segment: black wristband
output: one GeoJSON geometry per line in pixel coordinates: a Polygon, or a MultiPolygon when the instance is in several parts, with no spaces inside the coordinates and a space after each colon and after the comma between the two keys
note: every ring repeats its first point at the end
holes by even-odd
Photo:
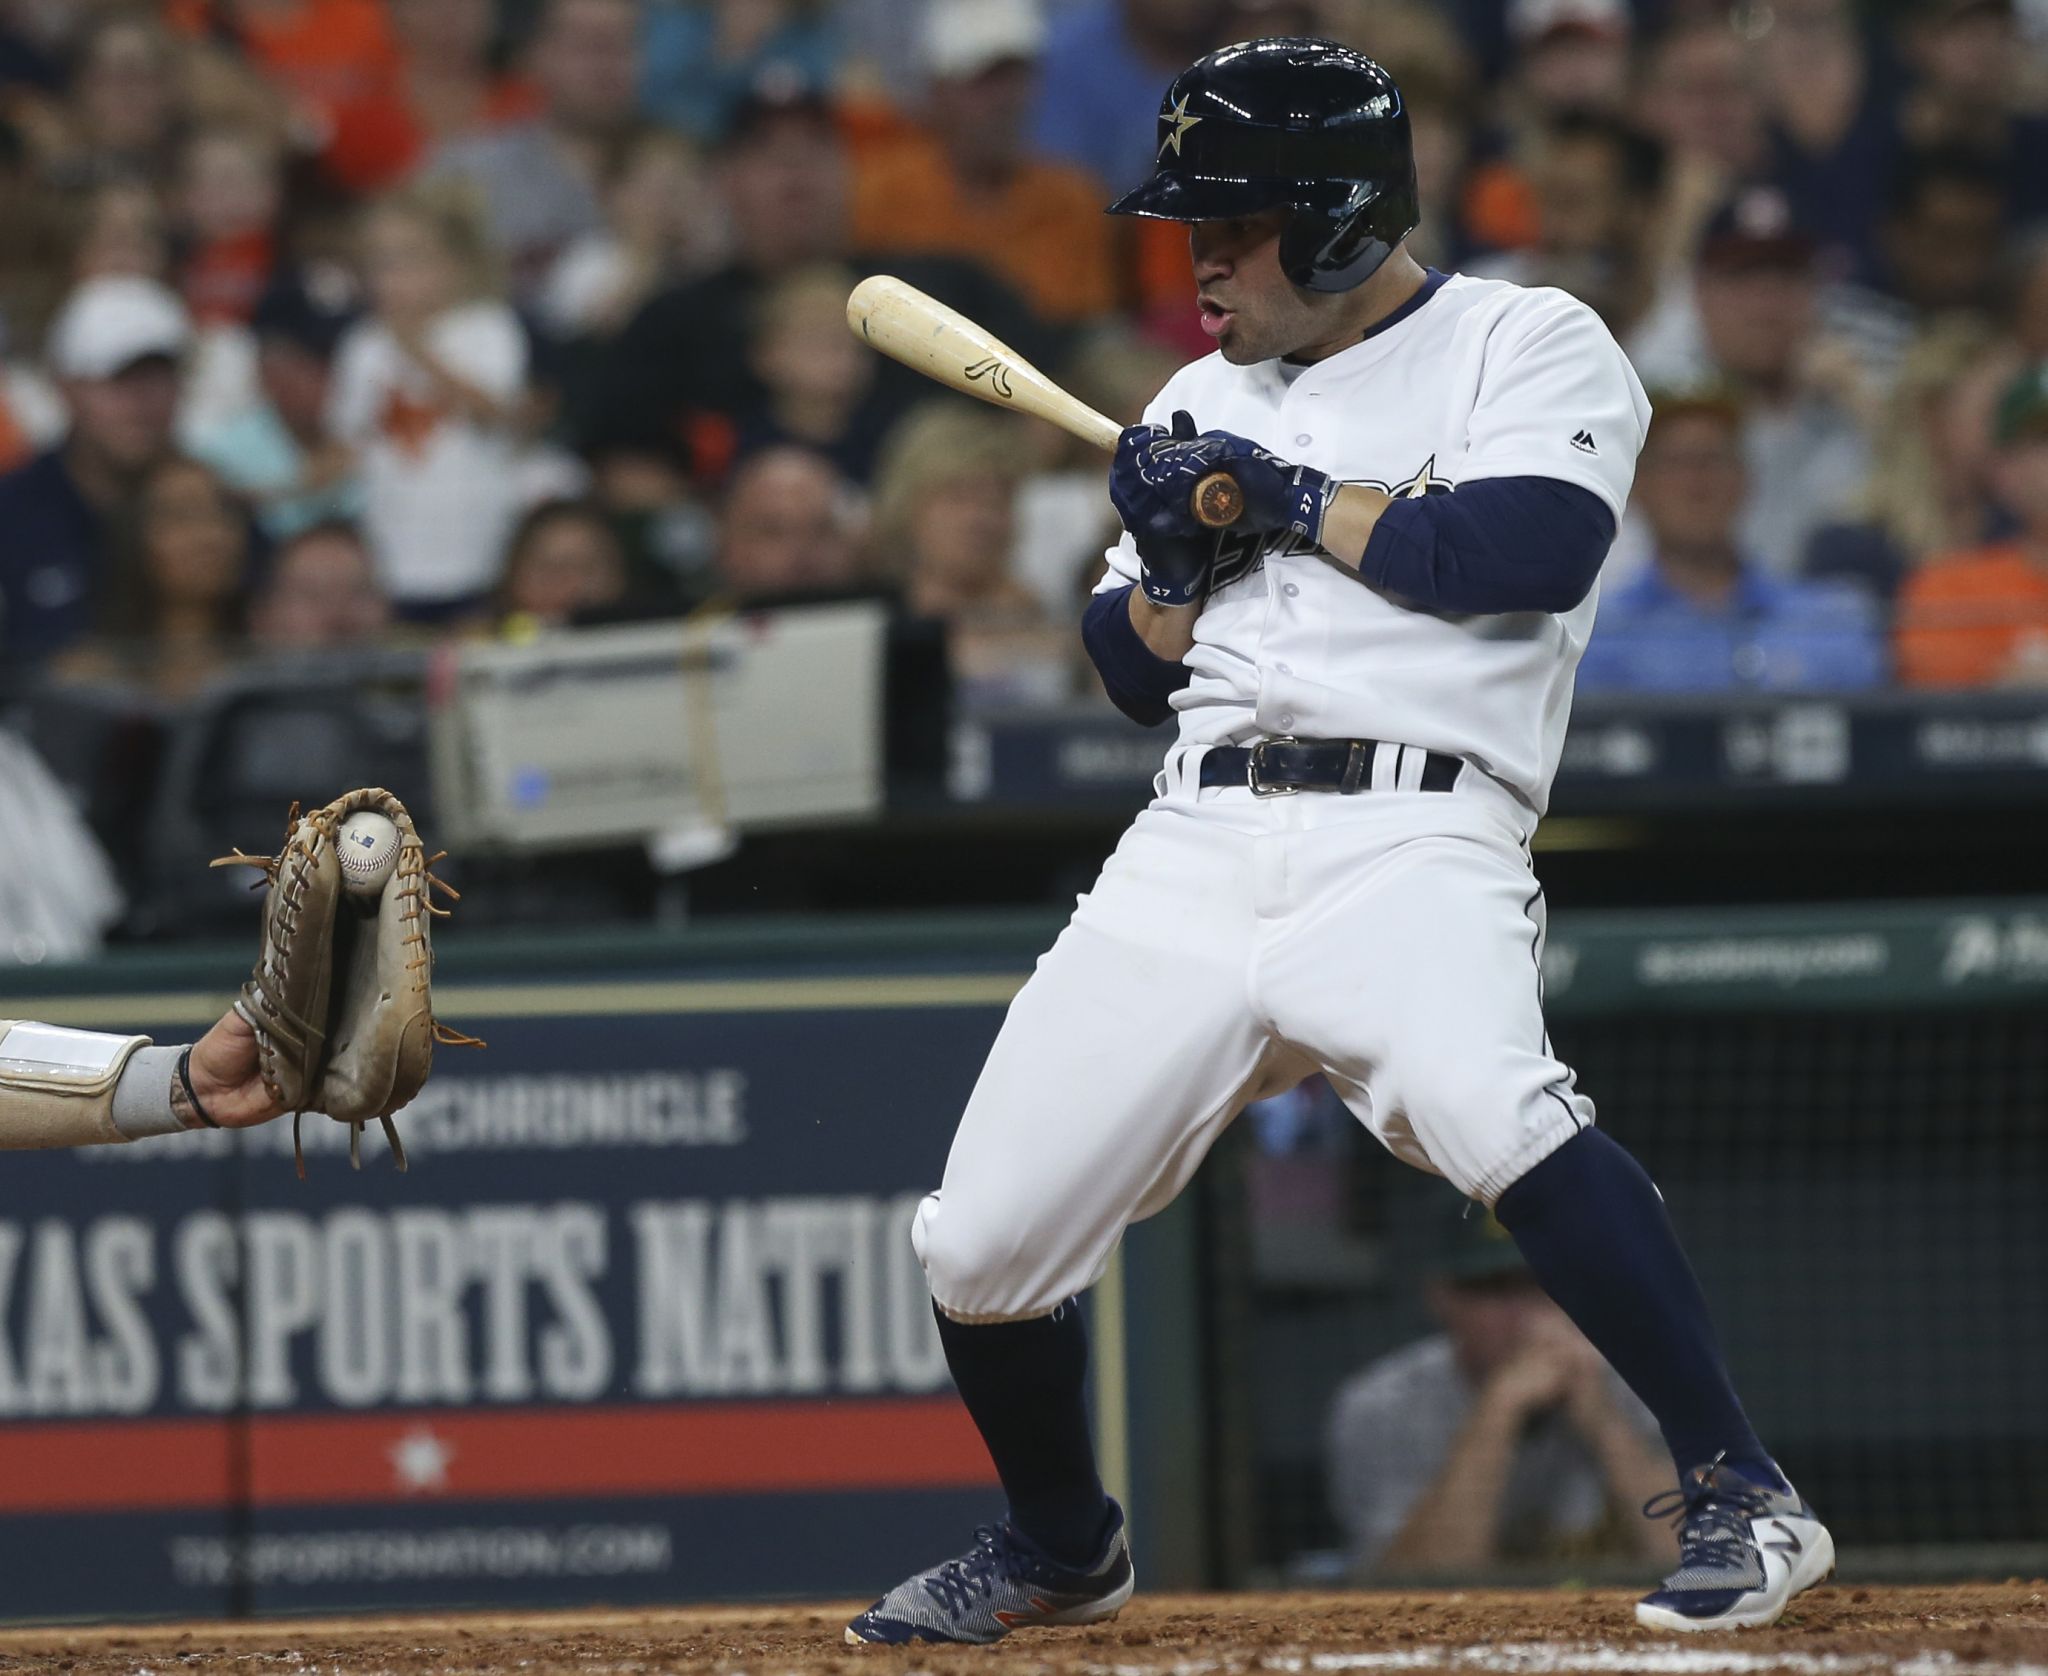
{"type": "Polygon", "coordinates": [[[189,1071],[189,1064],[192,1048],[188,1045],[181,1052],[177,1061],[177,1075],[185,1096],[193,1111],[206,1127],[217,1129],[221,1126],[205,1110],[198,1098],[189,1071]]]}

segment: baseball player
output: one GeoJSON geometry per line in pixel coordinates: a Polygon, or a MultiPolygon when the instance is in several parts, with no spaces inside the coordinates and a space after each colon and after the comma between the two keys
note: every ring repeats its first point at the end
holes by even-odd
{"type": "Polygon", "coordinates": [[[1156,172],[1111,211],[1188,222],[1200,318],[1217,352],[1179,371],[1117,448],[1110,488],[1125,529],[1083,625],[1109,695],[1140,722],[1179,721],[1156,791],[1012,1006],[963,1116],[942,1181],[913,1224],[953,1377],[992,1454],[1010,1506],[965,1554],[909,1579],[850,1624],[849,1640],[991,1642],[1019,1625],[1098,1622],[1120,1611],[1134,1587],[1122,1512],[1098,1483],[1084,1403],[1085,1340],[1074,1298],[1098,1279],[1126,1226],[1169,1203],[1240,1108],[1319,1069],[1387,1148],[1493,1208],[1537,1279],[1658,1419],[1680,1487],[1644,1510],[1677,1516],[1681,1565],[1636,1611],[1649,1626],[1698,1630],[1767,1624],[1833,1568],[1832,1539],[1756,1437],[1731,1384],[1703,1298],[1653,1183],[1605,1133],[1545,1034],[1539,973],[1545,910],[1528,851],[1560,754],[1574,675],[1650,411],[1632,369],[1594,313],[1564,294],[1425,271],[1403,246],[1419,214],[1407,119],[1397,86],[1371,59],[1327,41],[1267,38],[1206,56],[1172,82],[1159,115],[1156,172]],[[1244,489],[1245,517],[1219,540],[1190,517],[1191,487],[1221,469],[1244,489]]]}
{"type": "Polygon", "coordinates": [[[193,1045],[154,1047],[146,1037],[83,1031],[27,1021],[0,1021],[0,1149],[34,1149],[122,1142],[189,1129],[250,1127],[281,1115],[284,1108],[271,1097],[259,1072],[257,1038],[251,1025],[232,1009],[193,1045]]]}

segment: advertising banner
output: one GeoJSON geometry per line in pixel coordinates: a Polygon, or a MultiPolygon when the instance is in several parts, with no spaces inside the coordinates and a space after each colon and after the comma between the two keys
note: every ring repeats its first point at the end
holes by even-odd
{"type": "MultiPolygon", "coordinates": [[[[918,1197],[940,1178],[947,1142],[1014,979],[808,979],[745,984],[601,983],[449,991],[442,1010],[491,1042],[484,1052],[443,1049],[427,1091],[401,1119],[412,1168],[400,1174],[374,1129],[352,1173],[343,1126],[306,1118],[307,1180],[294,1178],[289,1120],[242,1136],[200,1132],[127,1146],[8,1156],[0,1212],[0,1524],[7,1616],[175,1613],[877,1593],[1000,1507],[986,1455],[952,1392],[907,1228],[918,1197]]],[[[219,1008],[206,997],[95,1000],[91,1020],[184,1041],[219,1008]]]]}

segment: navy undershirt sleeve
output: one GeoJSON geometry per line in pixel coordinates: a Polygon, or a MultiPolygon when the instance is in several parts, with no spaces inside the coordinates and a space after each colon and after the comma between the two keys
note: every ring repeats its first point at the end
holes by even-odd
{"type": "Polygon", "coordinates": [[[1429,609],[1465,614],[1569,611],[1586,598],[1616,533],[1616,521],[1604,501],[1587,489],[1548,477],[1521,476],[1477,480],[1447,494],[1397,499],[1382,513],[1369,539],[1359,574],[1372,586],[1429,609]]]}
{"type": "Polygon", "coordinates": [[[1129,618],[1128,603],[1132,586],[1093,595],[1084,613],[1081,638],[1099,673],[1108,696],[1125,715],[1146,726],[1155,726],[1171,717],[1170,696],[1188,684],[1192,673],[1185,664],[1160,658],[1147,647],[1129,618]]]}

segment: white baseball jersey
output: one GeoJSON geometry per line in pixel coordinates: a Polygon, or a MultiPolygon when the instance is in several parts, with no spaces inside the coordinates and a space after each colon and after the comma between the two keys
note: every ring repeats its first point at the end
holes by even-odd
{"type": "MultiPolygon", "coordinates": [[[[936,1301],[957,1320],[1004,1320],[1042,1314],[1099,1278],[1127,1224],[1170,1202],[1241,1106],[1318,1070],[1389,1150],[1487,1203],[1592,1121],[1595,1110],[1551,1048],[1541,1011],[1544,905],[1525,844],[1557,764],[1576,664],[1596,610],[1592,597],[1568,612],[1453,617],[1387,598],[1320,553],[1283,539],[1239,543],[1196,621],[1191,684],[1176,697],[1182,740],[1169,751],[1158,789],[1013,1004],[959,1125],[941,1188],[922,1203],[912,1234],[936,1301]],[[1436,791],[1394,772],[1349,795],[1258,796],[1246,785],[1201,786],[1199,762],[1207,747],[1278,735],[1375,740],[1454,754],[1470,765],[1436,791]]],[[[1594,314],[1561,293],[1452,277],[1343,352],[1303,369],[1202,360],[1175,375],[1147,413],[1164,425],[1176,408],[1348,481],[1415,496],[1489,477],[1540,475],[1585,487],[1620,515],[1649,412],[1630,366],[1594,314]]],[[[1111,553],[1107,589],[1139,575],[1129,541],[1111,553]]]]}
{"type": "MultiPolygon", "coordinates": [[[[1563,292],[1453,275],[1348,348],[1312,365],[1233,365],[1216,353],[1177,372],[1146,410],[1145,421],[1165,426],[1176,409],[1189,410],[1199,427],[1243,434],[1283,458],[1399,496],[1446,492],[1476,479],[1541,475],[1596,493],[1620,522],[1650,407],[1628,360],[1594,312],[1563,292]]],[[[1534,811],[1544,808],[1564,736],[1575,669],[1594,620],[1598,589],[1570,613],[1461,616],[1423,611],[1381,594],[1298,538],[1225,538],[1216,586],[1196,621],[1190,686],[1174,696],[1183,744],[1234,744],[1265,736],[1378,739],[1459,755],[1510,787],[1534,811]]],[[[1138,580],[1139,560],[1128,534],[1110,553],[1105,589],[1138,580]]]]}

